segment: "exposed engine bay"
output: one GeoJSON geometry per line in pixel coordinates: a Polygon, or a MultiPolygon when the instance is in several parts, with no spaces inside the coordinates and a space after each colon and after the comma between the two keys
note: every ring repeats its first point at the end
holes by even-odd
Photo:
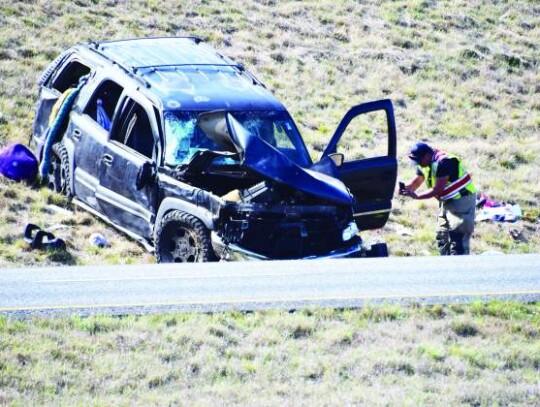
{"type": "Polygon", "coordinates": [[[327,254],[335,250],[359,245],[361,241],[352,216],[351,195],[340,180],[322,172],[332,164],[314,166],[313,170],[302,168],[287,158],[283,153],[257,138],[245,134],[245,140],[238,142],[239,137],[231,137],[223,120],[210,133],[227,151],[202,150],[197,152],[188,163],[175,169],[172,175],[177,179],[218,196],[221,202],[216,218],[214,232],[224,247],[234,245],[264,257],[277,259],[302,258],[327,254]],[[220,164],[224,158],[234,162],[227,165],[220,164]]]}

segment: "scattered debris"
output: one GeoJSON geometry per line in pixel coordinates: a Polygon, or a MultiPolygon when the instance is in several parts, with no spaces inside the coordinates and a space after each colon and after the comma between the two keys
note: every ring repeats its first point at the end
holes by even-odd
{"type": "Polygon", "coordinates": [[[504,204],[498,207],[484,207],[477,213],[475,221],[484,221],[489,220],[503,222],[516,222],[522,215],[521,207],[517,204],[504,204]]]}
{"type": "Polygon", "coordinates": [[[94,233],[90,236],[89,240],[90,242],[93,246],[101,248],[110,247],[110,243],[109,242],[102,234],[98,233],[94,233]]]}
{"type": "Polygon", "coordinates": [[[522,211],[519,204],[507,203],[502,203],[490,200],[485,194],[480,194],[477,203],[477,208],[478,208],[475,220],[477,222],[489,220],[503,222],[516,222],[522,215],[522,211]]]}
{"type": "Polygon", "coordinates": [[[74,214],[73,211],[63,208],[53,204],[50,204],[46,207],[53,213],[57,213],[71,216],[72,215],[74,214]]]}
{"type": "Polygon", "coordinates": [[[34,224],[28,224],[25,229],[24,236],[25,240],[29,243],[31,249],[50,250],[66,250],[66,244],[64,240],[55,237],[53,233],[41,230],[41,228],[34,224]]]}
{"type": "Polygon", "coordinates": [[[529,241],[528,240],[524,231],[525,230],[511,229],[509,232],[510,236],[516,241],[522,243],[526,243],[529,241]]]}
{"type": "Polygon", "coordinates": [[[36,177],[38,169],[38,162],[35,156],[27,147],[22,144],[15,143],[4,148],[0,153],[0,173],[7,178],[17,181],[31,181],[36,177]]]}

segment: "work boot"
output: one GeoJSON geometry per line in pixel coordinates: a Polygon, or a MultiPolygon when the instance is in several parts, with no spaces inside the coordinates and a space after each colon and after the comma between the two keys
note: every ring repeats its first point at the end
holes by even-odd
{"type": "Polygon", "coordinates": [[[440,255],[444,256],[449,255],[450,255],[450,242],[448,232],[440,231],[436,233],[436,237],[437,245],[440,255]]]}
{"type": "Polygon", "coordinates": [[[455,232],[449,232],[450,246],[450,255],[464,255],[469,253],[465,253],[465,249],[464,248],[462,238],[463,240],[463,236],[461,233],[455,232]]]}

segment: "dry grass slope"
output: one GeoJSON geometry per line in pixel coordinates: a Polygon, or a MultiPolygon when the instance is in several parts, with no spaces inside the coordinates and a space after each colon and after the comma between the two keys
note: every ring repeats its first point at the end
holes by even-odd
{"type": "Polygon", "coordinates": [[[488,304],[475,303],[471,306],[401,308],[397,306],[369,307],[362,310],[309,310],[292,313],[271,311],[248,314],[234,313],[210,315],[194,314],[115,318],[109,317],[38,319],[20,321],[0,319],[0,405],[91,405],[95,406],[170,405],[205,406],[209,405],[304,406],[367,405],[392,406],[531,406],[540,404],[538,373],[540,366],[540,306],[493,302],[488,304]]]}
{"type": "MultiPolygon", "coordinates": [[[[241,62],[263,80],[288,107],[317,158],[343,114],[352,105],[380,98],[390,98],[395,102],[398,127],[401,179],[413,174],[404,154],[414,140],[423,139],[465,158],[479,188],[489,196],[500,201],[517,201],[525,211],[525,220],[517,224],[478,224],[473,251],[538,252],[540,247],[540,66],[540,6],[536,0],[506,1],[479,0],[467,1],[414,0],[410,1],[246,1],[121,1],[34,1],[16,2],[0,0],[0,147],[14,141],[26,142],[31,131],[38,75],[55,56],[72,44],[93,40],[158,35],[198,35],[229,56],[241,62]]],[[[48,192],[0,180],[0,265],[65,264],[93,264],[152,261],[138,246],[48,192]],[[29,220],[44,227],[63,225],[58,234],[70,241],[68,254],[38,254],[27,251],[20,235],[29,220]],[[111,249],[97,250],[87,243],[88,236],[97,229],[114,241],[111,249]],[[51,211],[51,202],[74,211],[74,215],[51,211]]],[[[385,230],[364,235],[370,239],[387,240],[394,255],[419,255],[436,253],[432,242],[434,202],[421,204],[396,199],[392,219],[385,230]]]]}

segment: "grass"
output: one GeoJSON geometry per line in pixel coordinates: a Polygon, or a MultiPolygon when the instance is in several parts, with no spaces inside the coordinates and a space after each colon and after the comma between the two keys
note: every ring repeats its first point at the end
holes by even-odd
{"type": "Polygon", "coordinates": [[[540,384],[537,373],[540,366],[540,305],[501,302],[477,303],[471,305],[402,307],[393,305],[340,310],[316,309],[293,312],[277,311],[213,314],[170,314],[158,316],[32,318],[23,320],[0,318],[0,405],[206,405],[217,401],[221,405],[455,405],[534,405],[540,402],[540,384]]]}
{"type": "MultiPolygon", "coordinates": [[[[386,97],[394,101],[398,131],[399,179],[408,179],[413,173],[405,158],[407,149],[418,138],[463,157],[479,189],[495,201],[517,201],[526,213],[533,214],[512,225],[479,224],[473,239],[472,252],[537,253],[540,247],[538,204],[540,197],[540,99],[537,40],[540,36],[540,6],[533,0],[500,2],[480,1],[350,1],[258,2],[242,0],[227,5],[214,1],[193,1],[182,4],[168,0],[162,1],[103,2],[89,1],[12,2],[0,0],[0,147],[12,142],[26,142],[31,132],[39,74],[60,52],[76,43],[92,40],[158,35],[197,35],[254,72],[284,102],[299,125],[315,159],[319,157],[342,116],[352,105],[386,97]],[[525,239],[513,239],[515,228],[525,239]]],[[[69,222],[76,232],[62,235],[68,239],[68,264],[138,263],[152,261],[135,245],[65,202],[59,205],[72,211],[74,216],[51,215],[46,206],[56,199],[35,186],[31,188],[0,179],[0,213],[1,265],[64,264],[61,257],[27,252],[19,240],[25,224],[30,221],[48,227],[69,222]],[[107,235],[113,243],[110,250],[97,251],[90,246],[86,237],[97,231],[107,235]]],[[[388,241],[392,255],[433,255],[434,205],[396,199],[390,222],[382,231],[364,233],[365,237],[388,241]]],[[[368,156],[377,151],[374,134],[362,134],[366,141],[348,140],[347,155],[368,156]]]]}
{"type": "MultiPolygon", "coordinates": [[[[0,0],[0,148],[12,142],[26,143],[31,135],[39,74],[64,48],[90,40],[159,35],[197,35],[254,72],[291,111],[315,159],[319,157],[342,116],[353,105],[381,98],[393,99],[398,130],[399,179],[407,179],[414,174],[405,157],[410,144],[420,139],[463,157],[479,189],[495,200],[519,202],[525,217],[515,224],[478,223],[473,240],[472,252],[539,253],[540,244],[540,73],[539,69],[540,7],[536,0],[487,1],[414,0],[378,1],[247,1],[224,2],[200,0],[186,2],[145,0],[100,2],[91,0],[22,2],[0,0]]],[[[309,310],[289,313],[280,311],[215,314],[172,314],[156,316],[32,318],[20,321],[0,316],[0,405],[296,405],[443,405],[492,406],[540,404],[539,304],[477,303],[469,305],[400,307],[396,306],[368,307],[361,310],[309,310]]],[[[0,267],[142,263],[155,261],[141,247],[61,197],[35,185],[19,184],[0,178],[0,267]],[[68,252],[33,252],[23,238],[24,226],[31,221],[67,240],[68,252]],[[101,232],[112,245],[100,250],[87,241],[93,232],[101,232]]],[[[434,235],[436,203],[396,199],[389,223],[383,230],[363,233],[365,240],[388,241],[392,255],[435,255],[434,235]]],[[[350,154],[366,154],[352,140],[350,154]]]]}

